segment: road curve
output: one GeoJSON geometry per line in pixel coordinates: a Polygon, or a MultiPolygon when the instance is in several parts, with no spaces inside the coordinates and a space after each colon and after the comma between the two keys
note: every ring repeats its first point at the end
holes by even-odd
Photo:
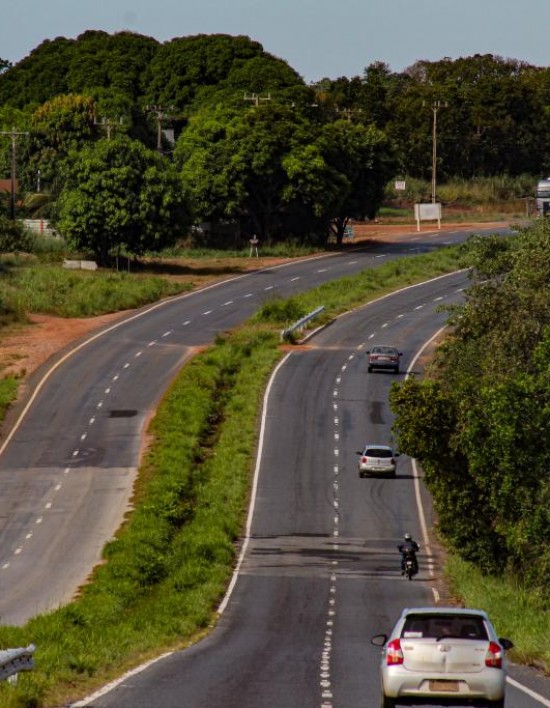
{"type": "MultiPolygon", "coordinates": [[[[454,274],[389,296],[342,317],[285,359],[271,384],[266,404],[253,519],[240,572],[216,629],[204,640],[185,651],[174,654],[78,705],[111,708],[179,707],[276,708],[313,707],[336,708],[379,705],[378,650],[369,644],[370,635],[390,629],[403,606],[432,604],[437,597],[439,567],[423,537],[415,496],[416,472],[409,459],[400,458],[396,479],[358,479],[356,450],[366,441],[385,442],[391,439],[392,416],[387,404],[390,383],[403,377],[384,373],[366,374],[364,351],[372,340],[395,343],[404,353],[403,366],[415,365],[415,355],[444,324],[445,316],[438,306],[458,300],[466,283],[466,274],[454,274]],[[411,584],[400,578],[396,547],[405,530],[422,540],[421,573],[411,584]]],[[[514,708],[539,708],[550,695],[547,682],[530,689],[538,699],[525,691],[523,682],[515,681],[509,688],[509,705],[514,708]]]]}
{"type": "Polygon", "coordinates": [[[33,616],[68,602],[101,557],[102,548],[118,528],[126,511],[136,473],[144,429],[161,396],[180,367],[200,347],[211,343],[218,332],[227,331],[245,319],[274,294],[287,296],[405,255],[412,255],[465,239],[470,232],[412,234],[401,243],[371,244],[357,251],[307,259],[259,271],[148,307],[90,337],[61,362],[41,371],[43,376],[23,416],[0,447],[0,585],[0,615],[4,624],[21,624],[33,616]]]}

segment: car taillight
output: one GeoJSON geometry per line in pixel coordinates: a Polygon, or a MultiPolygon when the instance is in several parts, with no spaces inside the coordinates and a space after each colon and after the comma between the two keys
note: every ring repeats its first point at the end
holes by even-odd
{"type": "Polygon", "coordinates": [[[489,646],[485,660],[485,665],[489,667],[498,668],[502,668],[503,651],[499,644],[494,642],[490,642],[489,646]]]}
{"type": "Polygon", "coordinates": [[[361,463],[366,464],[367,460],[367,459],[364,455],[361,459],[361,463]]]}
{"type": "Polygon", "coordinates": [[[390,462],[392,463],[390,464],[396,464],[396,462],[395,458],[392,457],[390,462]]]}
{"type": "Polygon", "coordinates": [[[386,650],[386,661],[387,665],[399,665],[404,663],[404,659],[402,651],[400,645],[400,639],[395,639],[388,643],[386,650]]]}

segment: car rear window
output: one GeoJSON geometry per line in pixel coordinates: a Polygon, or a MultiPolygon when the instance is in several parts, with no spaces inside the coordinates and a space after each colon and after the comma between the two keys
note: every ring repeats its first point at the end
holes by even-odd
{"type": "Polygon", "coordinates": [[[393,355],[397,354],[397,350],[395,348],[389,347],[383,347],[377,346],[379,347],[373,347],[371,351],[376,354],[389,354],[393,355]]]}
{"type": "Polygon", "coordinates": [[[366,448],[363,456],[371,457],[386,458],[390,458],[393,456],[393,452],[387,449],[373,448],[366,448]]]}
{"type": "Polygon", "coordinates": [[[488,640],[488,637],[483,619],[477,615],[427,615],[408,615],[403,626],[402,638],[430,638],[439,639],[446,636],[456,638],[488,640]]]}

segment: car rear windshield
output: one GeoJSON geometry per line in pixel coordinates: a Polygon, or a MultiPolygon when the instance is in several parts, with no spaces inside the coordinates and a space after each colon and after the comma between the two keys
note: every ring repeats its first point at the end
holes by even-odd
{"type": "Polygon", "coordinates": [[[397,351],[395,348],[391,347],[387,347],[377,346],[378,347],[373,347],[372,352],[373,353],[377,354],[381,354],[396,355],[397,351]]]}
{"type": "Polygon", "coordinates": [[[392,450],[381,448],[365,448],[364,456],[370,457],[387,458],[392,458],[393,454],[392,450]]]}
{"type": "Polygon", "coordinates": [[[486,640],[488,637],[483,619],[477,615],[446,615],[440,614],[428,615],[424,614],[420,615],[411,614],[407,616],[402,632],[402,638],[431,638],[438,639],[445,637],[486,640]]]}

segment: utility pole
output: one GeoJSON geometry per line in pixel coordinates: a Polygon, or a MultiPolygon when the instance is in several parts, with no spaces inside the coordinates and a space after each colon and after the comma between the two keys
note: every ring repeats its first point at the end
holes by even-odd
{"type": "Polygon", "coordinates": [[[12,221],[15,220],[16,189],[16,143],[17,137],[24,135],[28,135],[29,133],[25,131],[17,131],[14,126],[11,131],[0,131],[0,135],[7,135],[11,136],[12,144],[11,169],[11,188],[10,211],[10,217],[12,221]]]}
{"type": "MultiPolygon", "coordinates": [[[[159,105],[148,105],[144,108],[148,111],[155,114],[156,118],[157,126],[157,150],[162,154],[162,122],[172,117],[170,114],[166,113],[164,108],[159,105]]],[[[174,111],[174,106],[170,106],[169,109],[173,114],[174,111]]]]}
{"type": "Polygon", "coordinates": [[[437,114],[440,109],[448,107],[447,102],[442,102],[438,100],[433,102],[431,107],[433,114],[432,139],[432,203],[436,203],[436,174],[437,152],[437,114]]]}
{"type": "Polygon", "coordinates": [[[339,109],[337,106],[336,111],[339,115],[341,113],[346,118],[348,122],[351,122],[353,114],[362,113],[362,109],[350,109],[352,108],[339,109]]]}
{"type": "Polygon", "coordinates": [[[106,130],[107,135],[107,139],[110,140],[111,138],[111,130],[116,127],[123,124],[123,119],[121,116],[118,122],[112,121],[104,116],[103,116],[100,121],[94,118],[94,124],[106,130]]]}
{"type": "Polygon", "coordinates": [[[260,96],[255,93],[248,94],[244,93],[243,101],[249,101],[253,103],[255,107],[259,106],[261,102],[267,102],[272,101],[270,92],[264,97],[260,96]]]}

